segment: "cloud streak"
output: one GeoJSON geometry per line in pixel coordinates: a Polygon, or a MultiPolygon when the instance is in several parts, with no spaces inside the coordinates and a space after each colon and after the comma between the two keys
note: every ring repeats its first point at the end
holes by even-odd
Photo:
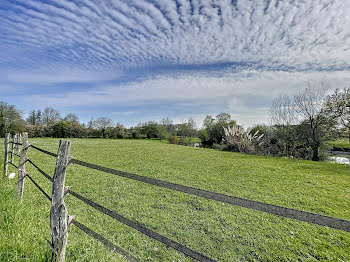
{"type": "Polygon", "coordinates": [[[338,0],[291,1],[269,0],[264,1],[198,0],[113,0],[107,1],[87,0],[83,1],[53,0],[48,1],[26,0],[5,0],[0,7],[0,88],[6,100],[17,103],[25,100],[14,91],[48,88],[50,92],[41,95],[33,91],[31,99],[35,103],[79,110],[83,107],[98,106],[110,112],[115,112],[113,105],[123,106],[125,112],[135,112],[130,106],[139,107],[157,103],[168,115],[173,110],[179,110],[179,114],[186,114],[191,111],[200,114],[208,113],[205,107],[214,111],[226,110],[239,116],[249,112],[266,109],[273,96],[287,89],[298,90],[307,80],[326,79],[342,86],[347,85],[350,68],[350,2],[338,0]],[[167,109],[163,107],[164,101],[175,106],[167,109]],[[259,97],[254,104],[249,101],[249,97],[259,97]],[[193,106],[187,111],[180,107],[188,104],[193,106]],[[75,101],[73,105],[66,101],[75,101]]]}
{"type": "MultiPolygon", "coordinates": [[[[133,67],[168,64],[203,64],[223,62],[251,63],[264,68],[274,68],[279,67],[296,70],[341,70],[349,68],[350,60],[349,50],[350,46],[350,3],[346,1],[330,1],[326,0],[308,1],[236,1],[178,1],[147,1],[143,0],[131,1],[82,1],[74,2],[65,0],[44,2],[29,0],[6,1],[0,11],[1,17],[0,22],[3,35],[0,41],[2,45],[15,50],[12,59],[19,59],[17,55],[20,50],[25,53],[34,53],[36,55],[21,57],[24,66],[32,66],[40,68],[62,65],[72,67],[77,61],[80,68],[93,68],[97,70],[125,69],[133,67]]],[[[10,61],[12,57],[1,55],[0,64],[10,61]]]]}

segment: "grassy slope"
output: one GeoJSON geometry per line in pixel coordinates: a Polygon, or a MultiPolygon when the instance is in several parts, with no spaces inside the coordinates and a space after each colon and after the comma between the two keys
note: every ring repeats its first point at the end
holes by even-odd
{"type": "MultiPolygon", "coordinates": [[[[350,234],[345,232],[280,217],[183,194],[76,166],[69,166],[66,184],[76,191],[114,210],[130,219],[138,221],[150,228],[220,261],[253,260],[291,261],[299,259],[303,261],[325,260],[342,261],[350,261],[350,234]]],[[[117,169],[222,193],[346,219],[350,219],[350,176],[349,167],[343,165],[279,158],[255,156],[165,144],[156,141],[72,139],[71,155],[79,159],[117,169]]],[[[30,182],[26,181],[23,204],[19,205],[14,199],[16,181],[2,182],[0,194],[1,211],[0,218],[0,261],[22,260],[29,261],[45,261],[50,252],[45,240],[50,238],[49,231],[49,203],[30,182]]],[[[76,215],[77,220],[84,223],[144,261],[192,261],[188,258],[96,211],[68,195],[66,201],[70,214],[76,215]]],[[[67,255],[68,261],[124,261],[113,255],[76,228],[70,227],[67,255]]],[[[54,159],[30,149],[29,156],[46,171],[52,174],[54,169],[54,159]]],[[[31,142],[53,152],[57,151],[58,139],[32,139],[31,142]]],[[[28,165],[28,170],[45,189],[50,193],[50,184],[28,165]]],[[[3,162],[3,147],[1,147],[0,158],[3,162]]]]}

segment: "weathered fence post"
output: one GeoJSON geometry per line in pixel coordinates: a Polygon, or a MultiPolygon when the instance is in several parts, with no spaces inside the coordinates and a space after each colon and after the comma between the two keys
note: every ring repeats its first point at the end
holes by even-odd
{"type": "Polygon", "coordinates": [[[4,145],[5,147],[4,165],[4,174],[5,178],[7,176],[8,164],[8,156],[9,148],[9,144],[11,137],[10,133],[8,133],[5,137],[4,145]]]}
{"type": "Polygon", "coordinates": [[[50,222],[52,241],[52,256],[51,261],[56,261],[63,262],[65,259],[65,254],[68,236],[68,212],[65,205],[64,201],[65,187],[65,183],[66,169],[69,162],[70,141],[66,140],[61,140],[60,143],[56,163],[55,172],[53,178],[52,196],[50,218],[50,222]]]}
{"type": "MultiPolygon", "coordinates": [[[[26,174],[25,165],[27,158],[27,152],[29,144],[28,141],[28,134],[25,132],[24,134],[23,132],[22,147],[19,163],[18,166],[18,178],[17,189],[17,193],[21,201],[23,198],[24,181],[26,174]]],[[[20,143],[20,141],[16,141],[19,143],[20,143]]],[[[20,136],[17,137],[20,138],[20,136]]]]}
{"type": "Polygon", "coordinates": [[[14,158],[14,154],[15,142],[17,138],[17,134],[16,133],[13,137],[12,141],[11,152],[11,163],[13,163],[14,158]]]}
{"type": "Polygon", "coordinates": [[[16,154],[18,154],[20,150],[20,146],[19,143],[21,143],[22,137],[22,136],[23,135],[19,134],[18,134],[17,139],[16,143],[17,141],[16,148],[16,154]]]}

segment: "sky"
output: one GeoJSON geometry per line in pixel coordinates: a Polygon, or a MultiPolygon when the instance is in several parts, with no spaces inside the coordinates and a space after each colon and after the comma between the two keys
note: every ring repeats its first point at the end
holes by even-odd
{"type": "Polygon", "coordinates": [[[191,116],[200,128],[206,114],[214,115],[224,112],[229,113],[240,124],[248,127],[260,123],[268,123],[268,113],[273,99],[283,93],[292,95],[304,89],[309,81],[317,86],[321,80],[328,82],[332,89],[350,87],[350,0],[175,0],[77,0],[73,1],[61,0],[44,1],[24,0],[2,0],[0,7],[0,100],[15,105],[26,113],[46,107],[56,108],[63,116],[71,112],[76,114],[82,122],[87,122],[92,117],[106,116],[129,127],[148,120],[159,120],[168,117],[177,122],[185,121],[191,116]]]}

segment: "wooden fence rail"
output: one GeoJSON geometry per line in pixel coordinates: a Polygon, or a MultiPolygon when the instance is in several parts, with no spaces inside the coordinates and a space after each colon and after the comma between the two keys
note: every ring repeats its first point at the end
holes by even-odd
{"type": "Polygon", "coordinates": [[[18,173],[17,192],[21,201],[23,197],[24,181],[26,176],[51,203],[50,216],[51,241],[50,245],[52,252],[51,261],[56,261],[63,262],[65,259],[65,253],[68,240],[68,228],[70,224],[74,225],[81,230],[98,241],[111,250],[121,255],[129,261],[139,261],[135,257],[86,226],[77,221],[74,216],[70,216],[64,202],[64,197],[68,194],[80,200],[86,204],[105,214],[146,235],[190,257],[199,261],[216,261],[210,258],[179,243],[147,228],[137,222],[132,221],[113,211],[71,190],[70,187],[65,186],[66,171],[69,164],[74,164],[148,184],[205,198],[229,204],[288,218],[325,226],[348,232],[350,232],[350,221],[279,206],[208,191],[187,186],[129,173],[101,166],[75,159],[69,156],[70,146],[70,141],[66,140],[60,140],[59,146],[57,154],[45,150],[30,144],[29,145],[27,133],[15,134],[11,142],[11,135],[7,133],[5,140],[4,176],[7,176],[8,168],[8,163],[17,168],[18,173]],[[46,173],[31,160],[27,156],[28,148],[32,148],[46,154],[56,158],[56,164],[54,173],[52,177],[46,173]],[[44,191],[40,186],[26,171],[25,166],[26,162],[30,163],[35,169],[45,177],[52,182],[52,191],[51,196],[44,191]],[[20,157],[18,167],[13,163],[15,155],[20,157]],[[11,152],[9,149],[10,144],[12,144],[11,152]],[[9,162],[9,154],[11,155],[9,162]]]}

